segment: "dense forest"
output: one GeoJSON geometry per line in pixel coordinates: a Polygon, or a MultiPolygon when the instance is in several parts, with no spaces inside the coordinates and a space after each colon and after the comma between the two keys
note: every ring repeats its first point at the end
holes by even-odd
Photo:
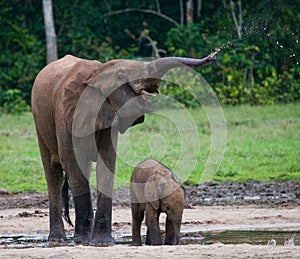
{"type": "MultiPolygon", "coordinates": [[[[263,104],[294,102],[300,100],[300,87],[299,83],[300,73],[300,45],[299,41],[300,31],[300,0],[294,0],[173,0],[68,0],[52,0],[57,41],[58,57],[71,54],[88,59],[97,59],[102,62],[116,58],[131,59],[141,57],[181,56],[200,57],[217,49],[221,49],[217,62],[211,66],[201,69],[201,74],[209,83],[223,104],[235,105],[244,103],[263,104]]],[[[35,77],[41,68],[46,65],[46,43],[42,1],[32,0],[0,0],[0,112],[14,112],[29,110],[31,89],[35,77]]],[[[199,105],[189,101],[189,94],[175,85],[167,88],[167,94],[173,96],[185,106],[199,105]]]]}

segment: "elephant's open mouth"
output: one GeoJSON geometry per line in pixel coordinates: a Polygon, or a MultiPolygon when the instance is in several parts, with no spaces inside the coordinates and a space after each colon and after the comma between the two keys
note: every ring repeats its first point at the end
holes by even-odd
{"type": "Polygon", "coordinates": [[[146,96],[156,96],[156,94],[154,93],[161,94],[159,89],[158,88],[154,91],[156,92],[148,91],[146,90],[148,89],[142,90],[140,94],[141,94],[144,100],[146,100],[146,96]]]}
{"type": "Polygon", "coordinates": [[[146,96],[155,96],[156,94],[160,94],[158,83],[161,80],[148,78],[146,79],[140,79],[135,81],[130,84],[135,93],[139,95],[142,95],[143,99],[146,99],[146,96]]]}

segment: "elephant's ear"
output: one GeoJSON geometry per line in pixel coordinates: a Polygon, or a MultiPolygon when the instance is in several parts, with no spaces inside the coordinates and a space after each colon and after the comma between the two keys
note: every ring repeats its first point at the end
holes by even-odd
{"type": "MultiPolygon", "coordinates": [[[[64,117],[68,131],[73,135],[77,137],[84,137],[96,132],[94,131],[105,129],[113,126],[117,124],[118,120],[115,112],[99,90],[87,84],[94,77],[97,70],[94,64],[76,64],[73,68],[72,73],[65,82],[63,103],[64,117]]],[[[90,61],[85,61],[81,60],[81,62],[92,62],[90,61]]]]}
{"type": "Polygon", "coordinates": [[[152,206],[156,209],[158,209],[160,203],[160,199],[162,199],[170,195],[178,189],[181,185],[179,180],[169,169],[165,168],[158,171],[150,177],[148,179],[145,185],[145,190],[144,192],[146,201],[150,202],[152,206]]]}
{"type": "Polygon", "coordinates": [[[148,201],[152,206],[156,211],[158,209],[160,204],[159,199],[159,183],[161,179],[160,175],[156,173],[149,177],[145,185],[144,193],[146,201],[148,201]]]}

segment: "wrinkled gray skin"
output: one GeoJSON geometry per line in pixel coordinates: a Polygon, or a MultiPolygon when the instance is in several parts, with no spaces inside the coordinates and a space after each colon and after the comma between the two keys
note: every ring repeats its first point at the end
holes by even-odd
{"type": "Polygon", "coordinates": [[[196,66],[202,66],[212,63],[215,59],[216,52],[212,54],[203,59],[171,58],[165,58],[147,62],[124,60],[113,60],[103,64],[97,61],[84,60],[68,55],[48,65],[40,71],[35,80],[32,91],[32,108],[37,134],[40,151],[48,187],[50,218],[50,228],[49,241],[59,242],[66,239],[62,218],[61,190],[64,170],[69,180],[75,204],[75,242],[96,245],[112,245],[111,226],[113,176],[115,169],[116,151],[118,132],[123,133],[128,127],[143,122],[145,114],[151,112],[151,105],[147,102],[146,97],[158,91],[157,82],[169,69],[183,65],[196,66]],[[96,168],[98,193],[97,208],[94,218],[89,185],[89,180],[91,161],[97,162],[96,168]]]}
{"type": "Polygon", "coordinates": [[[132,245],[141,246],[141,224],[146,213],[146,221],[147,231],[145,245],[176,245],[179,243],[180,233],[180,228],[182,219],[182,215],[184,207],[184,198],[185,194],[184,189],[177,177],[164,165],[152,159],[148,159],[137,165],[132,174],[130,189],[131,199],[132,221],[132,245]],[[163,239],[159,226],[159,217],[162,212],[167,214],[166,222],[165,239],[163,239]]]}

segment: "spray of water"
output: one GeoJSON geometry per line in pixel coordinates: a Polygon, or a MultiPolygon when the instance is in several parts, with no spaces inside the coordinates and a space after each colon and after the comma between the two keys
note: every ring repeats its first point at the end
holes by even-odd
{"type": "Polygon", "coordinates": [[[221,30],[217,31],[217,34],[224,34],[224,42],[215,48],[221,51],[227,51],[231,50],[236,49],[241,42],[246,39],[254,45],[256,44],[256,42],[262,39],[269,42],[272,47],[277,48],[285,54],[285,58],[287,58],[290,60],[285,60],[287,63],[299,65],[299,58],[297,54],[297,50],[293,49],[289,46],[289,42],[293,42],[299,44],[299,34],[288,27],[283,26],[282,30],[287,36],[285,40],[279,40],[273,27],[272,26],[272,22],[276,15],[274,11],[266,10],[255,17],[251,16],[250,18],[244,17],[241,34],[241,38],[239,39],[236,31],[234,27],[222,27],[223,31],[221,30]]]}

